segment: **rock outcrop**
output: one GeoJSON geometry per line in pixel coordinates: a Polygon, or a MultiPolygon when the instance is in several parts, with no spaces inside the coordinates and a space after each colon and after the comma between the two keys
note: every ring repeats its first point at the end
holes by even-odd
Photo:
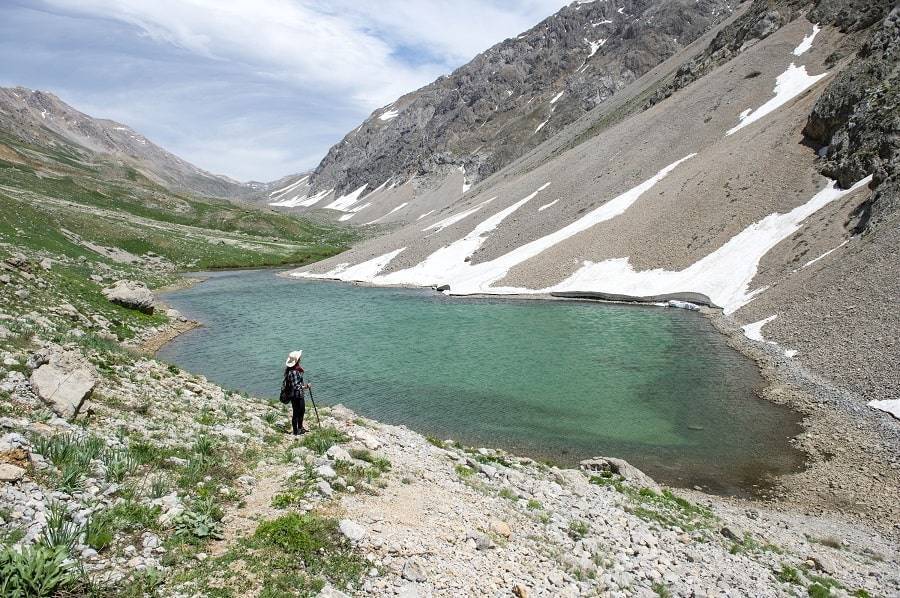
{"type": "Polygon", "coordinates": [[[134,309],[149,314],[154,313],[154,296],[144,283],[136,281],[124,280],[120,280],[111,287],[103,289],[102,293],[109,301],[130,309],[134,309]]]}

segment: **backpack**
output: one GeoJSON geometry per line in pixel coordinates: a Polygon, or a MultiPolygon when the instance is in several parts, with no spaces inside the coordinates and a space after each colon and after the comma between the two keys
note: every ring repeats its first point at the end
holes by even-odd
{"type": "Polygon", "coordinates": [[[286,372],[283,381],[279,397],[279,401],[284,404],[291,403],[291,390],[288,384],[288,376],[286,372]]]}

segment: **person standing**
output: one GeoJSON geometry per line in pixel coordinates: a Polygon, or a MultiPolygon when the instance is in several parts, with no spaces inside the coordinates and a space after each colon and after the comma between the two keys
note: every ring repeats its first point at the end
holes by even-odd
{"type": "Polygon", "coordinates": [[[292,408],[292,416],[291,423],[293,436],[300,435],[308,431],[302,426],[305,413],[305,395],[304,390],[311,388],[310,384],[305,384],[303,375],[305,370],[301,367],[302,349],[290,353],[285,363],[284,382],[284,387],[290,397],[290,401],[292,408]]]}

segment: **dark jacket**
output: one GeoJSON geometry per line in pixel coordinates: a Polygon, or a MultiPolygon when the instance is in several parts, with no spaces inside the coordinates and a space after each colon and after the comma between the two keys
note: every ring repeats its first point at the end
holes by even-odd
{"type": "Polygon", "coordinates": [[[286,370],[285,379],[289,393],[293,399],[304,399],[304,381],[303,377],[304,369],[298,369],[290,368],[286,370]]]}

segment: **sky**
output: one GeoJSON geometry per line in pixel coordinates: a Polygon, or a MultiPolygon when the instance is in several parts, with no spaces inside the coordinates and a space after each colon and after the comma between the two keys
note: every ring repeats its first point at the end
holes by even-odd
{"type": "Polygon", "coordinates": [[[525,31],[563,6],[562,0],[121,0],[1,0],[0,15],[0,85],[48,90],[84,113],[125,123],[156,143],[206,170],[238,179],[267,181],[315,167],[328,149],[375,110],[449,72],[496,43],[525,31]]]}

